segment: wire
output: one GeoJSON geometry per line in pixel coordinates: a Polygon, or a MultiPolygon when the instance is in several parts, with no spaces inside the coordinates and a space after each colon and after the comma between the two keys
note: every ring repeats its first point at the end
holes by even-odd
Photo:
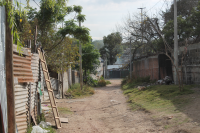
{"type": "Polygon", "coordinates": [[[38,2],[37,4],[35,0],[32,0],[38,5],[36,6],[40,7],[38,4],[38,2]]]}
{"type": "Polygon", "coordinates": [[[160,0],[157,2],[157,3],[148,10],[147,9],[146,13],[149,11],[154,7],[160,2],[162,1],[160,0]]]}

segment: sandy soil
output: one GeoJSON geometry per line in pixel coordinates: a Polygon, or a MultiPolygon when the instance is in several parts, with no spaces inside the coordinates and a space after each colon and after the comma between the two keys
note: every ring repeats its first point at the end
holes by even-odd
{"type": "MultiPolygon", "coordinates": [[[[199,121],[196,122],[187,120],[189,121],[182,126],[174,126],[171,128],[165,128],[163,127],[171,121],[165,117],[161,117],[154,119],[151,117],[156,114],[154,114],[142,111],[131,111],[126,101],[126,97],[123,94],[120,88],[121,80],[117,79],[118,80],[110,80],[112,84],[105,87],[99,88],[95,88],[95,94],[89,97],[81,99],[62,99],[58,100],[57,107],[64,107],[71,108],[69,109],[75,113],[69,114],[60,113],[60,117],[66,117],[69,119],[69,123],[62,123],[62,128],[57,130],[57,133],[153,133],[151,132],[158,133],[197,133],[200,131],[199,124],[198,126],[199,121]]],[[[187,113],[187,108],[182,114],[178,114],[184,119],[189,117],[187,113]]],[[[52,116],[46,119],[54,125],[54,122],[52,116]]],[[[197,113],[199,117],[195,119],[198,119],[200,117],[198,112],[197,113]]],[[[200,105],[195,108],[200,108],[200,105]]]]}

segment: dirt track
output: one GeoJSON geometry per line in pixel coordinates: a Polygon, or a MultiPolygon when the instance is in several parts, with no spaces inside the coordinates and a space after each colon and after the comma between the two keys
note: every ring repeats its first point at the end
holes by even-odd
{"type": "MultiPolygon", "coordinates": [[[[62,123],[62,128],[57,130],[57,133],[153,133],[199,133],[200,129],[198,125],[198,120],[196,123],[192,117],[188,117],[188,112],[183,112],[177,113],[181,116],[177,119],[184,119],[182,120],[188,119],[188,122],[182,125],[175,123],[171,128],[165,129],[164,126],[170,124],[171,120],[167,119],[160,114],[154,113],[153,114],[142,111],[131,111],[126,101],[126,97],[123,94],[120,88],[121,80],[117,80],[110,80],[112,84],[105,87],[97,88],[95,90],[95,94],[89,97],[81,99],[63,99],[57,100],[57,107],[71,108],[69,109],[74,113],[71,114],[60,112],[60,117],[66,117],[69,119],[69,123],[62,123]],[[162,116],[154,120],[152,115],[162,116]],[[188,118],[190,118],[190,122],[188,118]]],[[[54,124],[52,113],[46,120],[54,124]]],[[[197,119],[199,118],[197,113],[192,115],[197,119]]],[[[198,97],[200,95],[196,93],[193,95],[198,95],[194,97],[198,97]]],[[[199,110],[195,104],[196,109],[195,111],[199,110]]],[[[193,108],[193,105],[190,105],[190,108],[193,108]]],[[[198,103],[200,99],[196,99],[198,103]]],[[[191,109],[189,112],[191,113],[191,109]]]]}
{"type": "Polygon", "coordinates": [[[143,112],[132,112],[128,107],[125,96],[123,94],[120,88],[121,80],[110,80],[112,84],[106,87],[98,88],[97,87],[94,95],[90,97],[82,99],[67,100],[65,99],[59,100],[58,105],[60,107],[68,107],[75,113],[71,115],[67,114],[60,114],[61,117],[68,117],[70,123],[62,124],[63,128],[56,131],[62,133],[139,133],[158,132],[162,132],[162,129],[157,129],[151,121],[149,120],[148,115],[143,112]]]}

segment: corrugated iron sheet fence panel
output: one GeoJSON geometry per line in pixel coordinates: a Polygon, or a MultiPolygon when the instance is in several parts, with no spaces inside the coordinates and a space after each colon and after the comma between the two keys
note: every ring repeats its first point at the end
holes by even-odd
{"type": "Polygon", "coordinates": [[[3,120],[3,125],[5,133],[9,132],[8,131],[7,128],[8,124],[7,117],[7,98],[6,87],[6,83],[5,66],[5,7],[0,7],[0,105],[2,110],[0,112],[2,112],[3,120]]]}

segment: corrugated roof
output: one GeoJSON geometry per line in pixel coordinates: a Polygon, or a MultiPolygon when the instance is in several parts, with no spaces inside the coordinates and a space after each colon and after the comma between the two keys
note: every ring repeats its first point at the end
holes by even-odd
{"type": "Polygon", "coordinates": [[[118,69],[122,67],[122,65],[109,65],[108,64],[107,69],[118,69]]]}

